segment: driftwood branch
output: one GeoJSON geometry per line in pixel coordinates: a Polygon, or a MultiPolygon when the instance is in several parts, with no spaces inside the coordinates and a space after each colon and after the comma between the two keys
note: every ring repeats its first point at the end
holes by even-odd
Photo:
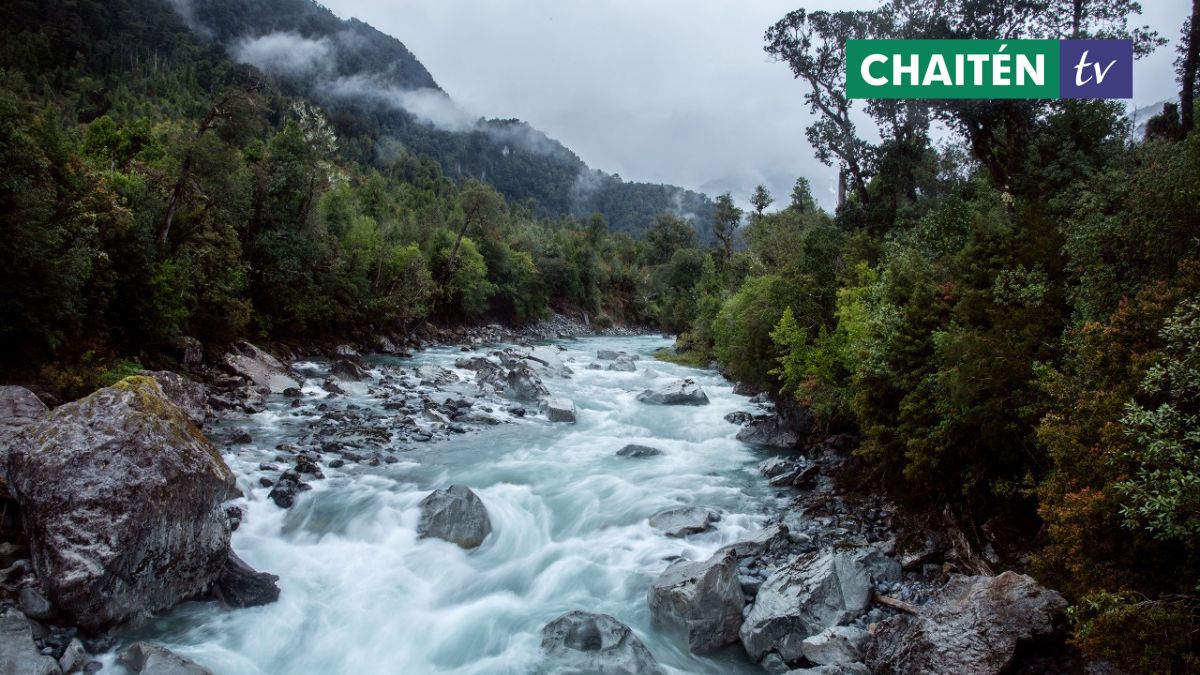
{"type": "Polygon", "coordinates": [[[874,602],[880,605],[902,612],[915,615],[918,612],[916,607],[906,602],[874,591],[873,598],[874,602]]]}

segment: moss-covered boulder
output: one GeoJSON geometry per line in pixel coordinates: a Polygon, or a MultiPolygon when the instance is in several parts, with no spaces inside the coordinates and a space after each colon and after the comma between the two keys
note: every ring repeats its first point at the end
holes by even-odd
{"type": "Polygon", "coordinates": [[[236,493],[233,475],[214,446],[151,377],[135,376],[55,409],[41,419],[24,427],[14,438],[6,463],[10,491],[20,505],[35,567],[50,599],[77,624],[91,631],[130,621],[208,592],[220,574],[229,554],[230,524],[221,504],[236,493]]]}

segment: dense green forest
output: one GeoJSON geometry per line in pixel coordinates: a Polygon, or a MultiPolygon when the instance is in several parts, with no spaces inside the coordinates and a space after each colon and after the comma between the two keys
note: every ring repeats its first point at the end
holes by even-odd
{"type": "MultiPolygon", "coordinates": [[[[807,131],[820,159],[842,170],[849,196],[833,217],[815,208],[803,184],[779,213],[751,212],[743,250],[729,247],[690,265],[695,283],[665,318],[700,363],[715,355],[732,376],[781,391],[811,407],[824,428],[856,430],[865,467],[915,513],[950,514],[979,550],[1016,541],[1016,559],[1031,551],[1033,573],[1071,598],[1075,643],[1136,672],[1200,671],[1200,136],[1174,103],[1149,123],[1147,138],[1133,138],[1121,105],[1103,101],[871,101],[865,108],[882,137],[877,144],[856,131],[843,87],[842,43],[850,38],[1129,37],[1144,54],[1163,41],[1128,22],[1138,9],[1133,2],[948,2],[936,13],[925,4],[894,0],[871,12],[792,12],[766,32],[766,52],[791,68],[805,90],[817,120],[807,131]],[[953,132],[949,144],[930,141],[934,122],[953,132]]],[[[1185,26],[1178,66],[1185,112],[1190,111],[1196,86],[1197,35],[1185,26]]],[[[769,204],[771,196],[760,192],[755,205],[769,204]]]]}
{"type": "Polygon", "coordinates": [[[804,180],[786,197],[757,191],[746,214],[729,198],[688,197],[692,223],[675,215],[678,190],[589,173],[576,156],[517,121],[491,121],[458,133],[440,130],[378,101],[334,99],[230,58],[224,44],[251,29],[329,38],[346,29],[365,37],[339,56],[336,76],[355,74],[386,52],[389,68],[373,74],[396,87],[437,87],[400,43],[301,0],[190,3],[190,17],[157,0],[12,1],[0,5],[0,348],[4,370],[49,382],[67,395],[87,390],[188,336],[215,345],[243,336],[290,339],[408,329],[422,322],[529,321],[552,309],[587,312],[597,321],[654,325],[680,335],[678,359],[704,364],[715,358],[730,375],[808,405],[823,430],[857,432],[863,469],[915,514],[948,515],[981,553],[991,545],[1070,597],[1074,644],[1139,673],[1200,671],[1200,134],[1193,130],[1200,33],[1185,23],[1179,61],[1180,96],[1135,139],[1120,104],[1101,101],[874,101],[864,107],[881,140],[859,131],[842,87],[841,45],[850,38],[1130,37],[1144,54],[1162,41],[1128,22],[1138,7],[1128,0],[951,0],[937,4],[892,0],[865,12],[792,12],[767,31],[766,51],[794,72],[817,117],[807,132],[820,160],[841,170],[848,196],[832,215],[818,208],[804,180]],[[935,124],[951,135],[934,143],[935,124]],[[579,177],[592,183],[579,201],[579,177]]]}
{"type": "MultiPolygon", "coordinates": [[[[332,112],[251,66],[235,64],[217,42],[194,35],[171,6],[158,0],[123,0],[116,2],[12,2],[0,7],[0,162],[4,167],[0,198],[3,225],[0,300],[6,320],[0,332],[6,368],[41,369],[42,378],[66,393],[78,393],[121,374],[128,358],[167,352],[185,336],[217,345],[240,336],[283,339],[387,330],[402,332],[427,319],[455,324],[495,319],[519,324],[543,316],[549,308],[586,312],[597,322],[654,323],[669,248],[696,243],[693,226],[668,214],[638,214],[651,229],[644,242],[609,227],[602,215],[546,217],[531,200],[508,201],[489,183],[447,176],[432,156],[393,144],[385,156],[370,149],[377,139],[369,130],[352,133],[356,109],[351,102],[332,112]]],[[[399,60],[400,73],[432,84],[424,69],[399,60]]],[[[379,40],[386,48],[403,49],[393,40],[379,40]]],[[[313,4],[317,19],[333,17],[313,4]]],[[[663,186],[628,186],[653,192],[663,186]]]]}

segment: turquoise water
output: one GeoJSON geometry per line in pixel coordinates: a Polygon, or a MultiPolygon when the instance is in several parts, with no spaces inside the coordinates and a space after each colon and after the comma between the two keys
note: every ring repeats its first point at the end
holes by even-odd
{"type": "MultiPolygon", "coordinates": [[[[608,613],[631,626],[669,673],[761,673],[736,646],[705,658],[689,654],[681,637],[652,626],[645,599],[646,588],[674,555],[697,560],[759,528],[777,498],[753,469],[763,455],[733,438],[738,428],[722,419],[727,412],[751,409],[718,374],[654,361],[651,352],[670,343],[662,338],[600,338],[562,342],[572,378],[545,378],[553,395],[572,398],[578,408],[578,424],[551,424],[542,417],[519,418],[437,443],[408,445],[396,464],[334,468],[289,510],[278,509],[258,482],[260,462],[274,460],[276,443],[293,442],[315,421],[311,410],[293,410],[280,398],[267,411],[238,424],[252,433],[255,445],[225,452],[247,497],[237,500],[246,517],[233,539],[235,549],[251,566],[280,575],[281,600],[268,606],[227,612],[212,604],[188,603],[127,637],[156,640],[220,674],[331,673],[482,674],[535,672],[544,663],[539,655],[540,627],[561,613],[576,609],[608,613]],[[479,494],[490,513],[494,532],[480,549],[466,552],[444,541],[417,539],[418,502],[432,489],[455,483],[467,484],[479,494]],[[724,513],[715,530],[685,539],[668,538],[647,525],[649,515],[684,503],[715,507],[724,513]],[[634,400],[640,390],[681,377],[697,378],[712,401],[707,407],[650,406],[634,400]],[[585,369],[602,347],[640,354],[637,373],[585,369]],[[662,448],[666,455],[637,461],[613,455],[629,442],[662,448]]],[[[434,363],[451,369],[462,351],[439,347],[393,363],[405,367],[434,363]]],[[[365,383],[349,385],[339,405],[378,406],[365,383]]],[[[318,380],[310,380],[305,391],[316,397],[318,380]]],[[[471,393],[473,385],[465,383],[449,387],[471,393]]]]}

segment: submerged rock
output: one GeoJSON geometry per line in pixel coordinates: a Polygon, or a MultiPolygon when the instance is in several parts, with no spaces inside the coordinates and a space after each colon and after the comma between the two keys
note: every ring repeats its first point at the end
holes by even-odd
{"type": "Polygon", "coordinates": [[[623,356],[617,358],[614,362],[608,365],[606,369],[608,371],[623,372],[635,372],[637,369],[635,363],[627,357],[623,356]]]}
{"type": "Polygon", "coordinates": [[[56,675],[61,673],[58,661],[54,658],[40,653],[33,639],[31,624],[21,613],[14,609],[7,609],[0,617],[0,673],[15,675],[56,675]]]}
{"type": "Polygon", "coordinates": [[[178,655],[163,647],[143,642],[137,642],[122,650],[118,658],[119,663],[134,673],[139,673],[145,675],[213,675],[212,671],[197,664],[189,659],[178,655]]]}
{"type": "Polygon", "coordinates": [[[610,361],[615,360],[620,357],[623,353],[615,350],[607,349],[602,349],[597,351],[597,359],[600,360],[610,361]]]}
{"type": "Polygon", "coordinates": [[[776,651],[787,663],[801,659],[803,641],[827,628],[847,622],[861,615],[871,603],[875,581],[894,581],[900,578],[900,565],[870,547],[847,551],[823,551],[800,555],[787,565],[778,569],[763,583],[742,626],[740,635],[747,652],[757,662],[769,651],[776,651]]]}
{"type": "Polygon", "coordinates": [[[581,673],[604,675],[661,675],[662,671],[653,656],[631,629],[609,615],[572,611],[548,623],[542,630],[541,649],[553,662],[554,672],[581,673]]]}
{"type": "Polygon", "coordinates": [[[720,515],[715,511],[709,508],[693,506],[687,506],[668,509],[655,514],[649,519],[650,526],[662,531],[669,537],[680,537],[705,531],[711,528],[712,524],[720,520],[720,515]]]}
{"type": "Polygon", "coordinates": [[[745,601],[738,578],[737,557],[730,551],[712,556],[708,561],[682,561],[671,565],[653,583],[648,592],[648,600],[653,618],[658,622],[683,628],[687,634],[689,650],[695,653],[704,653],[737,641],[745,601]]]}
{"type": "Polygon", "coordinates": [[[637,400],[650,404],[663,405],[709,405],[709,399],[701,387],[693,380],[688,378],[663,385],[655,389],[649,389],[645,390],[637,396],[637,400]]]}
{"type": "Polygon", "coordinates": [[[542,406],[551,422],[559,422],[576,423],[577,411],[574,402],[566,398],[549,398],[542,406]]]}
{"type": "Polygon", "coordinates": [[[230,524],[221,503],[236,493],[234,477],[217,451],[177,406],[168,400],[155,380],[137,375],[58,408],[38,422],[25,427],[15,438],[6,463],[10,487],[21,508],[35,566],[51,600],[81,628],[96,630],[173,606],[179,601],[204,594],[219,575],[229,550],[230,524]]]}
{"type": "Polygon", "coordinates": [[[1009,571],[997,576],[954,576],[929,603],[919,608],[917,615],[900,614],[880,623],[867,649],[866,663],[878,675],[918,672],[934,674],[970,673],[991,674],[1005,672],[1012,661],[1019,642],[1052,635],[1060,628],[1060,621],[1067,605],[1062,596],[1037,584],[1031,577],[1009,571]]]}
{"type": "Polygon", "coordinates": [[[635,458],[644,458],[664,455],[663,451],[659,449],[647,446],[635,444],[631,444],[624,447],[616,452],[616,456],[635,458]]]}
{"type": "Polygon", "coordinates": [[[436,490],[420,502],[421,514],[417,529],[419,536],[439,538],[456,544],[465,549],[471,549],[480,546],[492,530],[489,514],[477,494],[465,486],[453,485],[447,488],[436,490]]]}

